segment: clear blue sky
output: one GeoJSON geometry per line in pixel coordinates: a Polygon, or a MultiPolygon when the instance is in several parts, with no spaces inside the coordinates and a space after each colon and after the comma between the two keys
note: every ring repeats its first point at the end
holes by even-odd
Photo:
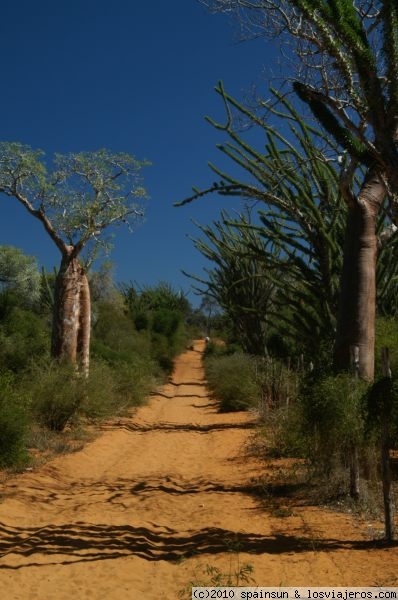
{"type": "MultiPolygon", "coordinates": [[[[277,60],[277,50],[262,40],[237,45],[231,24],[225,16],[212,16],[195,0],[116,0],[112,2],[101,0],[19,0],[3,0],[2,5],[2,33],[0,37],[2,126],[0,139],[8,141],[19,141],[44,150],[49,158],[55,152],[62,153],[95,150],[101,148],[127,152],[154,164],[144,171],[145,184],[150,196],[145,221],[132,235],[119,227],[112,256],[116,280],[152,284],[165,280],[188,291],[190,283],[181,273],[180,269],[199,274],[205,262],[186,235],[197,235],[191,219],[205,224],[218,217],[221,208],[232,207],[231,201],[222,197],[205,198],[185,207],[174,208],[172,203],[189,195],[192,185],[206,186],[215,179],[207,166],[208,159],[222,165],[221,156],[214,146],[224,138],[203,120],[206,114],[222,119],[223,111],[220,100],[213,89],[219,79],[223,80],[227,90],[239,97],[254,83],[266,94],[264,71],[277,60]]],[[[10,198],[1,197],[0,243],[18,246],[49,269],[60,262],[58,251],[39,224],[10,198]]]]}

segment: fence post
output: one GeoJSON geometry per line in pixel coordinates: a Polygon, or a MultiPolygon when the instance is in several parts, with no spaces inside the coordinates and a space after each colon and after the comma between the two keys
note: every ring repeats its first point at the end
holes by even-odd
{"type": "Polygon", "coordinates": [[[383,347],[381,352],[382,364],[382,373],[385,380],[389,381],[389,385],[385,387],[388,397],[383,396],[382,401],[381,428],[381,456],[382,478],[385,527],[385,537],[388,542],[392,541],[394,536],[393,505],[391,491],[390,445],[390,437],[389,426],[391,394],[391,373],[389,357],[389,348],[383,347]]]}

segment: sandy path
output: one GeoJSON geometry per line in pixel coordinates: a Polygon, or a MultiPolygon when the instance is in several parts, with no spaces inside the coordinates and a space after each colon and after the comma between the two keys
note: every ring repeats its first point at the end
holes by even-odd
{"type": "MultiPolygon", "coordinates": [[[[0,507],[0,600],[116,599],[174,600],[181,588],[200,575],[205,565],[215,565],[224,572],[237,570],[238,555],[227,550],[239,549],[239,564],[250,562],[254,568],[253,577],[258,585],[398,585],[398,548],[376,547],[367,536],[367,523],[360,523],[347,515],[298,504],[289,507],[289,516],[279,515],[271,504],[252,493],[253,481],[264,472],[264,467],[245,454],[244,446],[251,434],[251,416],[244,413],[219,414],[207,394],[201,364],[202,342],[197,342],[193,351],[187,351],[178,359],[172,382],[166,386],[132,417],[111,426],[95,441],[76,454],[61,457],[34,471],[9,479],[2,493],[0,507]]],[[[279,467],[277,462],[270,466],[270,475],[279,467]]]]}

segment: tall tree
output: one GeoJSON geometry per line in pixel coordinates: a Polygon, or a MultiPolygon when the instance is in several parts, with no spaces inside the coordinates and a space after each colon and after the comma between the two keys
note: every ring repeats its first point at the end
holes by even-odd
{"type": "Polygon", "coordinates": [[[87,264],[94,258],[96,251],[107,243],[103,236],[104,230],[114,224],[126,223],[130,226],[144,214],[139,201],[147,196],[141,185],[140,170],[146,164],[125,153],[112,153],[106,150],[66,155],[56,155],[51,170],[46,168],[42,152],[18,143],[1,142],[0,147],[0,192],[19,201],[31,215],[40,221],[61,254],[61,262],[56,281],[53,317],[52,354],[54,358],[78,362],[84,372],[88,372],[89,362],[90,320],[90,294],[86,271],[87,264]],[[79,260],[85,252],[86,265],[79,260]]]}
{"type": "Polygon", "coordinates": [[[336,366],[348,367],[350,345],[359,346],[359,374],[370,381],[374,374],[374,354],[376,287],[375,271],[378,248],[376,230],[377,219],[385,198],[390,200],[391,218],[396,229],[398,185],[398,5],[393,0],[203,0],[214,9],[235,13],[246,31],[279,37],[291,59],[285,63],[293,70],[285,74],[294,78],[293,87],[303,102],[307,104],[316,118],[334,139],[350,155],[351,160],[341,181],[341,187],[348,209],[335,356],[336,366]],[[358,164],[364,165],[366,170],[358,190],[353,186],[352,177],[358,164]]]}
{"type": "Polygon", "coordinates": [[[201,308],[204,312],[211,301],[223,309],[231,324],[232,331],[247,353],[264,356],[267,352],[267,324],[269,313],[273,304],[275,285],[269,274],[267,256],[273,254],[267,250],[267,244],[251,226],[250,211],[238,216],[237,227],[228,222],[232,219],[227,212],[223,211],[220,219],[209,226],[197,225],[204,237],[194,239],[194,245],[212,264],[212,268],[207,268],[205,278],[186,274],[196,282],[195,290],[204,297],[201,308]]]}
{"type": "MultiPolygon", "coordinates": [[[[245,310],[258,322],[270,320],[280,335],[300,342],[301,350],[317,354],[320,343],[332,344],[336,326],[347,208],[341,197],[339,182],[345,159],[320,131],[308,125],[289,102],[277,92],[273,94],[279,105],[277,109],[271,109],[278,121],[264,120],[225,92],[221,83],[216,89],[224,101],[227,114],[226,126],[208,120],[228,135],[227,141],[217,147],[245,172],[245,177],[220,171],[214,164],[209,166],[220,179],[207,189],[197,191],[182,204],[212,192],[224,196],[238,196],[257,201],[258,219],[250,221],[243,215],[231,219],[226,213],[222,213],[222,222],[214,222],[212,226],[199,227],[206,238],[195,240],[195,246],[216,266],[208,271],[206,279],[196,279],[208,287],[208,293],[216,293],[225,311],[228,304],[236,311],[233,322],[238,323],[245,310]],[[252,144],[240,129],[244,117],[251,132],[261,133],[265,141],[265,151],[252,144]],[[250,281],[252,276],[257,281],[255,294],[250,281]]],[[[398,268],[395,258],[398,239],[390,237],[384,226],[384,211],[379,216],[377,228],[380,249],[377,275],[379,284],[378,305],[381,312],[388,314],[395,311],[395,284],[398,268]]]]}

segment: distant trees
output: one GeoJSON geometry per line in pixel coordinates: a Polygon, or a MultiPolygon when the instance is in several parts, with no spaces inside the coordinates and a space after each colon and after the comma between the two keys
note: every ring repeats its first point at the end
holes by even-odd
{"type": "Polygon", "coordinates": [[[350,158],[338,184],[347,207],[347,216],[339,311],[335,351],[335,362],[338,367],[348,368],[350,345],[359,346],[359,374],[372,381],[374,372],[374,356],[376,281],[375,267],[378,253],[377,222],[384,205],[384,200],[388,197],[391,223],[390,232],[395,234],[398,190],[398,34],[398,8],[394,2],[335,0],[328,2],[321,0],[202,0],[216,10],[235,13],[244,31],[250,34],[267,35],[280,39],[291,61],[285,61],[290,69],[286,74],[294,79],[293,88],[327,132],[350,158]],[[358,186],[354,182],[357,165],[363,165],[364,171],[358,186]]]}
{"type": "Polygon", "coordinates": [[[35,258],[24,254],[17,248],[10,246],[0,246],[0,290],[11,290],[19,296],[24,298],[27,304],[37,301],[40,295],[40,276],[35,258]]]}
{"type": "Polygon", "coordinates": [[[90,319],[90,295],[85,266],[80,262],[84,250],[87,262],[93,259],[99,248],[106,245],[103,235],[105,230],[112,225],[126,223],[129,227],[143,216],[143,209],[140,201],[146,198],[146,193],[141,184],[141,169],[147,164],[127,154],[110,152],[106,150],[66,155],[56,155],[51,170],[47,169],[42,152],[18,143],[2,142],[0,146],[0,192],[19,201],[31,215],[41,221],[47,233],[61,253],[61,262],[55,285],[52,340],[52,354],[54,358],[77,362],[86,373],[89,365],[90,319]]]}
{"type": "Polygon", "coordinates": [[[133,284],[122,285],[121,289],[127,311],[137,330],[141,332],[146,332],[151,342],[152,354],[155,359],[165,371],[171,372],[173,367],[173,359],[176,353],[183,349],[187,340],[186,336],[185,325],[192,309],[188,300],[182,291],[176,291],[168,283],[161,282],[155,286],[145,286],[141,288],[133,284]]]}

